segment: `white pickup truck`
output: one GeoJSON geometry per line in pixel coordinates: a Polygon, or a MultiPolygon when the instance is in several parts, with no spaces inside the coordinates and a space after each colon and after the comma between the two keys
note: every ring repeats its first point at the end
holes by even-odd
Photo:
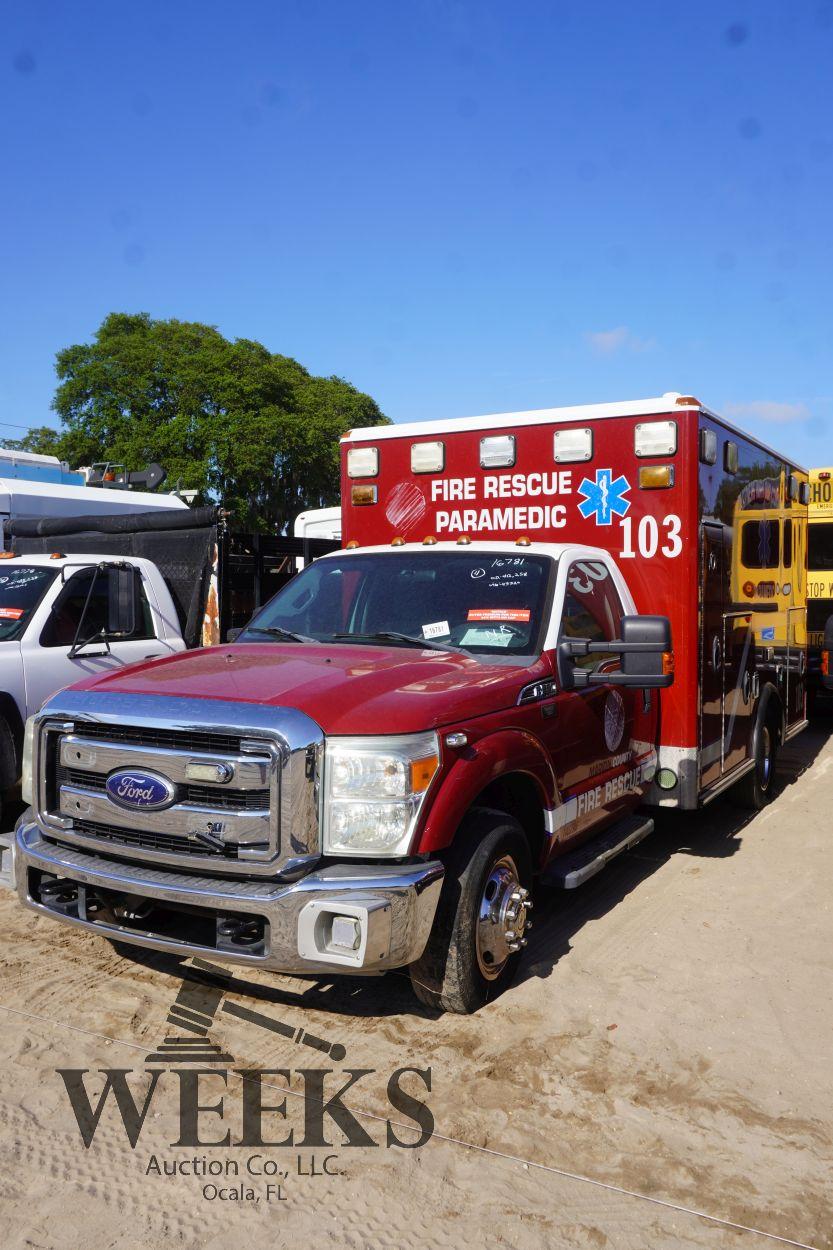
{"type": "Polygon", "coordinates": [[[159,568],[150,560],[136,557],[114,558],[110,555],[17,555],[7,552],[0,554],[0,791],[8,790],[19,778],[23,724],[46,699],[67,685],[143,659],[163,656],[186,649],[174,603],[159,568]]]}

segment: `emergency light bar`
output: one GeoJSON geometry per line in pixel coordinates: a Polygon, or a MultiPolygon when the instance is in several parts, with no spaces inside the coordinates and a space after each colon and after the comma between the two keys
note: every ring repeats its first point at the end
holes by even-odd
{"type": "Polygon", "coordinates": [[[480,464],[482,468],[488,468],[509,467],[514,465],[516,460],[515,439],[514,435],[500,435],[481,438],[480,443],[480,464]]]}
{"type": "Polygon", "coordinates": [[[588,461],[592,459],[593,451],[593,432],[591,427],[576,429],[555,431],[553,439],[553,452],[555,463],[567,463],[588,461]]]}
{"type": "Polygon", "coordinates": [[[347,473],[350,478],[374,477],[378,475],[379,467],[379,457],[378,448],[374,446],[359,446],[348,450],[347,457],[347,473]]]}
{"type": "Polygon", "coordinates": [[[677,425],[675,421],[657,421],[659,422],[639,423],[634,428],[634,452],[639,457],[667,456],[675,455],[677,450],[677,425]]]}
{"type": "Polygon", "coordinates": [[[411,449],[411,471],[417,474],[442,472],[444,468],[445,454],[444,443],[440,441],[413,443],[411,449]]]}

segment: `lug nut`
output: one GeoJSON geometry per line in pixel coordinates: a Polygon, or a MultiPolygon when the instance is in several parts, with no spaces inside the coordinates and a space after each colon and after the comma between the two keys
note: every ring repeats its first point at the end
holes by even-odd
{"type": "Polygon", "coordinates": [[[506,941],[510,943],[516,940],[516,936],[515,932],[510,930],[511,931],[507,931],[505,935],[506,941]]]}
{"type": "Polygon", "coordinates": [[[525,938],[521,938],[519,942],[520,949],[521,948],[525,948],[528,944],[527,939],[525,938]]]}

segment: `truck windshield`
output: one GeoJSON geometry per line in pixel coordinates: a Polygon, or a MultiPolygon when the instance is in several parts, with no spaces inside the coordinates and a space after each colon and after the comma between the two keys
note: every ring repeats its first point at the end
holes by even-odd
{"type": "Polygon", "coordinates": [[[0,641],[14,639],[22,634],[31,615],[48,587],[57,575],[58,569],[0,563],[0,641]]]}
{"type": "Polygon", "coordinates": [[[826,571],[833,570],[833,522],[819,523],[812,522],[808,527],[808,569],[815,571],[826,571]]]}
{"type": "Polygon", "coordinates": [[[283,641],[304,640],[347,642],[351,639],[383,645],[446,646],[477,654],[524,655],[538,652],[545,619],[547,592],[556,562],[539,555],[430,551],[334,555],[317,561],[296,577],[259,612],[237,639],[243,642],[283,641]]]}

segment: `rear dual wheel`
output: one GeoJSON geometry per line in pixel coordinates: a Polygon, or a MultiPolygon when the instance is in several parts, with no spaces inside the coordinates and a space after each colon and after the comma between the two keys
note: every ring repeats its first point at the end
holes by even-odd
{"type": "Polygon", "coordinates": [[[472,810],[461,825],[446,861],[446,873],[432,931],[423,956],[409,969],[416,996],[429,1007],[464,1014],[472,1013],[503,991],[514,977],[529,927],[531,866],[528,842],[518,822],[501,812],[485,808],[472,810]]]}
{"type": "Polygon", "coordinates": [[[735,787],[735,798],[739,805],[753,811],[762,810],[772,799],[775,786],[775,776],[780,736],[776,717],[770,700],[769,705],[760,708],[757,716],[752,739],[752,752],[754,766],[735,787]]]}

